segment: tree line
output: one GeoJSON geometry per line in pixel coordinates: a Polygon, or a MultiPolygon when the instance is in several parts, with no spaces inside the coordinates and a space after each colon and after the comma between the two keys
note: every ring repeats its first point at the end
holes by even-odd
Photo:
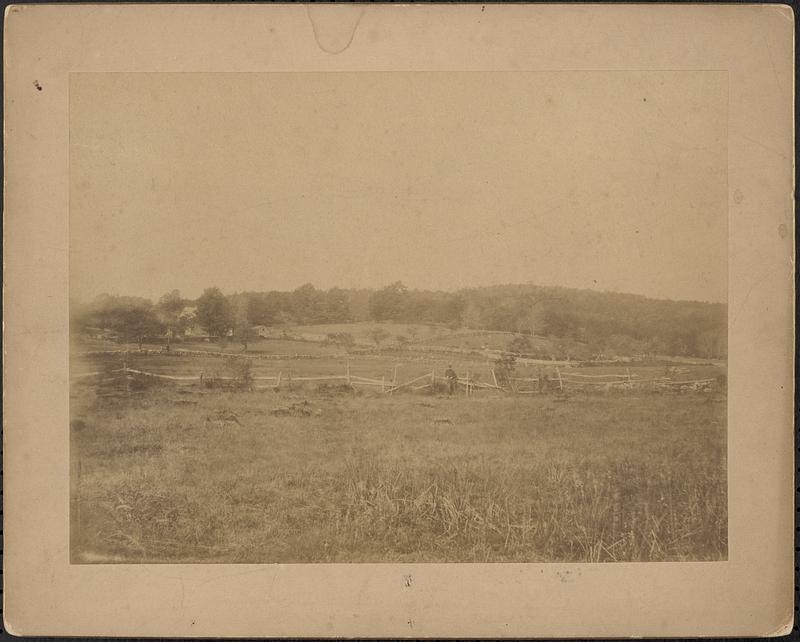
{"type": "Polygon", "coordinates": [[[530,285],[502,285],[462,289],[454,292],[411,290],[399,281],[376,290],[331,288],[325,291],[307,283],[291,291],[241,292],[227,295],[215,287],[207,288],[198,299],[183,298],[178,290],[167,291],[157,302],[137,297],[102,295],[88,303],[72,303],[71,320],[75,332],[103,329],[140,343],[152,336],[178,337],[194,324],[213,337],[234,337],[245,345],[254,338],[254,326],[275,326],[332,324],[363,321],[434,324],[456,329],[507,331],[530,337],[546,337],[557,341],[573,352],[616,355],[655,354],[683,356],[723,357],[727,356],[727,309],[725,304],[652,299],[637,295],[530,285]]]}

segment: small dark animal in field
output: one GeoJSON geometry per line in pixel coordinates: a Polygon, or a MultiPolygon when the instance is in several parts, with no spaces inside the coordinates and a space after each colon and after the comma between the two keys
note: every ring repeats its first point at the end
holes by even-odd
{"type": "Polygon", "coordinates": [[[214,420],[224,423],[235,423],[240,426],[242,425],[237,416],[234,412],[227,410],[218,410],[213,415],[205,417],[207,422],[214,420]]]}
{"type": "Polygon", "coordinates": [[[423,407],[431,408],[436,407],[436,405],[432,403],[426,402],[420,402],[419,405],[423,407]]]}
{"type": "Polygon", "coordinates": [[[435,417],[433,420],[433,424],[436,425],[441,425],[445,424],[450,425],[454,425],[454,421],[451,418],[447,417],[435,417]]]}
{"type": "MultiPolygon", "coordinates": [[[[314,413],[308,401],[304,400],[303,401],[291,404],[289,407],[285,406],[274,409],[270,412],[274,416],[296,416],[305,417],[310,416],[314,413]]],[[[318,410],[316,414],[322,414],[318,410]]]]}
{"type": "Polygon", "coordinates": [[[328,396],[339,395],[352,395],[358,392],[350,384],[340,384],[320,383],[317,388],[318,393],[328,396]]]}

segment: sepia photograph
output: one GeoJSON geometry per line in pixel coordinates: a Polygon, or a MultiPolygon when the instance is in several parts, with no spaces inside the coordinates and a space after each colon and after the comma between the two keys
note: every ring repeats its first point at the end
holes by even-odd
{"type": "Polygon", "coordinates": [[[72,563],[591,562],[722,561],[728,557],[727,462],[727,74],[713,71],[511,72],[212,73],[71,73],[69,79],[70,553],[72,563]]]}
{"type": "Polygon", "coordinates": [[[795,230],[794,163],[794,12],[788,5],[640,4],[155,4],[11,4],[4,14],[3,483],[3,626],[13,636],[132,638],[594,639],[782,636],[794,627],[795,450],[794,443],[795,230]]]}

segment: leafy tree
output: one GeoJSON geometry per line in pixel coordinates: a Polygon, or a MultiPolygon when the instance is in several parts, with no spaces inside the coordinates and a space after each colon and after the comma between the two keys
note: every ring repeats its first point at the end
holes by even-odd
{"type": "Polygon", "coordinates": [[[546,314],[545,310],[546,306],[557,306],[560,301],[562,301],[562,297],[547,291],[539,291],[537,292],[525,291],[520,295],[518,302],[517,331],[521,332],[524,330],[529,332],[531,336],[535,336],[537,330],[541,324],[546,314]]]}
{"type": "Polygon", "coordinates": [[[573,337],[577,335],[578,331],[578,321],[576,317],[570,313],[562,310],[552,309],[554,310],[547,310],[544,314],[544,325],[546,334],[551,336],[560,337],[573,337]]]}
{"type": "Polygon", "coordinates": [[[289,309],[288,298],[288,294],[283,292],[271,291],[269,292],[254,292],[246,294],[246,312],[248,320],[251,325],[263,325],[267,326],[276,324],[281,321],[281,311],[289,309]]]}
{"type": "Polygon", "coordinates": [[[233,323],[233,314],[230,303],[227,299],[217,287],[212,287],[205,290],[197,302],[197,321],[210,335],[218,337],[224,337],[232,327],[233,323]]]}
{"type": "Polygon", "coordinates": [[[290,297],[291,313],[298,323],[303,324],[312,324],[324,322],[324,316],[325,300],[324,293],[318,290],[311,284],[308,283],[299,287],[292,292],[290,297]]]}
{"type": "Polygon", "coordinates": [[[158,309],[170,314],[177,316],[182,311],[185,306],[185,301],[181,296],[179,290],[173,289],[162,296],[159,300],[157,306],[158,309]]]}
{"type": "Polygon", "coordinates": [[[139,297],[117,296],[106,294],[101,294],[93,299],[89,304],[77,306],[69,311],[73,314],[72,325],[77,330],[93,328],[115,330],[119,327],[119,318],[122,313],[135,308],[152,309],[152,302],[148,299],[139,297]]]}
{"type": "Polygon", "coordinates": [[[139,352],[142,350],[144,340],[148,337],[160,334],[164,330],[164,326],[157,316],[154,310],[150,308],[138,307],[130,307],[117,310],[112,326],[117,331],[127,340],[135,341],[138,345],[139,352]]]}
{"type": "Polygon", "coordinates": [[[229,302],[231,307],[233,318],[233,336],[242,346],[242,351],[247,351],[248,344],[257,338],[257,334],[249,320],[249,305],[251,298],[251,294],[243,293],[229,298],[229,302]]]}
{"type": "Polygon", "coordinates": [[[180,327],[181,323],[180,315],[185,306],[185,302],[177,289],[174,289],[166,293],[159,299],[157,306],[158,316],[167,329],[167,350],[170,350],[170,343],[173,335],[177,333],[180,327]]]}
{"type": "Polygon", "coordinates": [[[455,329],[462,325],[462,319],[466,305],[465,299],[460,295],[456,294],[447,297],[440,307],[440,312],[441,322],[449,324],[455,329]]]}
{"type": "Polygon", "coordinates": [[[236,317],[233,329],[234,338],[242,345],[242,351],[246,353],[249,343],[257,339],[258,335],[249,322],[246,314],[242,313],[236,317]]]}
{"type": "Polygon", "coordinates": [[[347,294],[344,290],[337,288],[333,288],[324,293],[323,306],[323,317],[322,321],[326,323],[342,323],[349,320],[349,300],[347,294]]]}
{"type": "Polygon", "coordinates": [[[398,321],[403,319],[408,305],[408,289],[402,282],[398,281],[377,291],[370,298],[369,305],[370,313],[373,319],[377,321],[392,320],[398,321]]]}

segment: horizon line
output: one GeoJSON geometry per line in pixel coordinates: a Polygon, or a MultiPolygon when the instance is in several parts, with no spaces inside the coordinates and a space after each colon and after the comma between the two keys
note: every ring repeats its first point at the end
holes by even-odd
{"type": "MultiPolygon", "coordinates": [[[[462,286],[455,288],[422,288],[409,286],[399,279],[380,286],[364,287],[349,287],[338,285],[325,288],[320,287],[309,281],[290,289],[278,289],[274,288],[260,289],[239,289],[228,292],[213,283],[202,290],[216,287],[226,296],[233,296],[247,294],[264,294],[272,292],[285,293],[291,293],[306,285],[310,285],[319,291],[326,292],[334,289],[353,292],[378,291],[398,282],[402,283],[409,292],[439,293],[454,294],[468,290],[485,290],[494,288],[513,287],[526,287],[542,289],[559,289],[577,292],[586,292],[599,295],[617,295],[635,297],[653,301],[666,301],[676,303],[714,305],[729,305],[727,300],[717,300],[683,299],[648,295],[620,290],[584,288],[556,285],[543,285],[530,282],[507,282],[488,285],[462,286]]],[[[74,301],[80,304],[86,304],[101,296],[141,298],[155,303],[161,295],[151,296],[138,294],[116,293],[105,291],[86,298],[69,295],[70,305],[74,301]]],[[[176,290],[181,293],[182,298],[192,301],[202,296],[202,292],[194,297],[184,295],[180,288],[166,288],[163,294],[176,290]]]]}

